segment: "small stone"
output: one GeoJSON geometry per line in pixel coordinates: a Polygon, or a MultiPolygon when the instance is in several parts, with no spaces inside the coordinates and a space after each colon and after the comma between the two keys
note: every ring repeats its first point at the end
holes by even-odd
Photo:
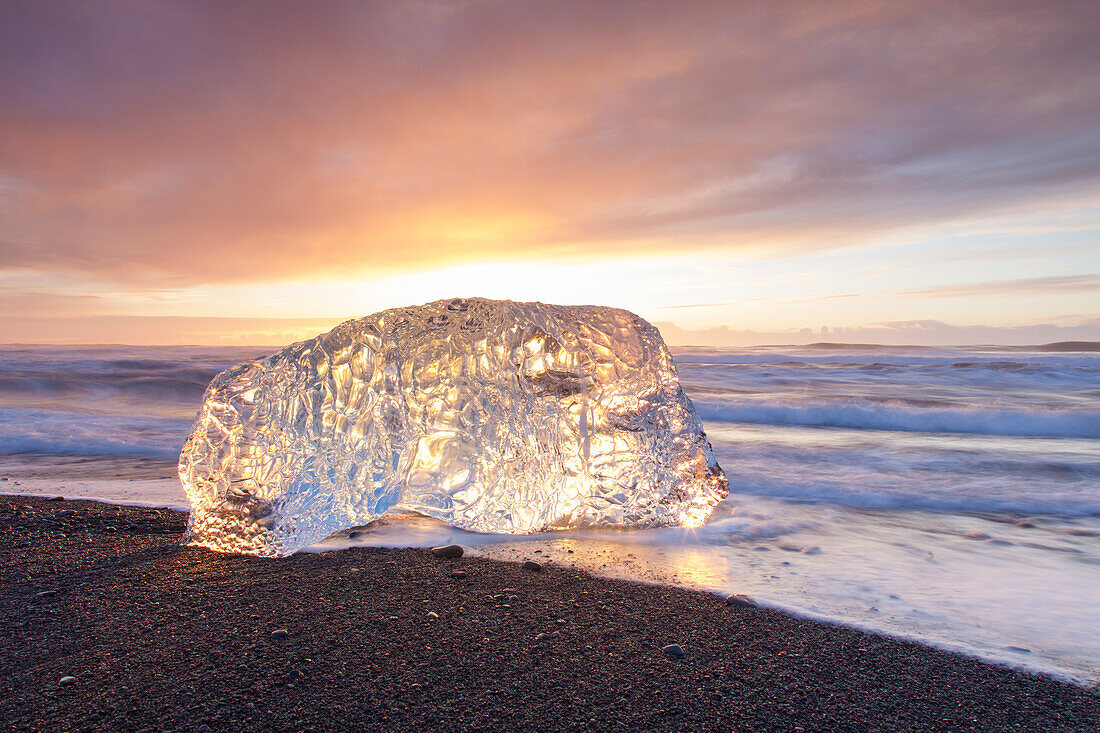
{"type": "Polygon", "coordinates": [[[74,684],[76,681],[76,677],[66,675],[61,677],[59,681],[59,686],[66,686],[74,684]]]}
{"type": "Polygon", "coordinates": [[[527,560],[522,565],[523,569],[534,571],[541,571],[543,567],[540,563],[531,560],[527,560]]]}
{"type": "Polygon", "coordinates": [[[758,605],[749,597],[741,594],[731,594],[726,597],[725,601],[727,605],[733,606],[750,607],[754,608],[758,605]]]}
{"type": "Polygon", "coordinates": [[[447,545],[448,546],[435,547],[431,549],[432,554],[439,557],[452,558],[460,558],[464,555],[464,550],[462,546],[455,544],[447,545]]]}
{"type": "Polygon", "coordinates": [[[676,644],[671,644],[662,648],[662,651],[667,655],[672,658],[680,659],[685,657],[686,653],[680,645],[676,644]]]}
{"type": "Polygon", "coordinates": [[[353,531],[349,533],[348,538],[350,540],[354,540],[358,539],[361,535],[362,533],[358,531],[353,531]]]}
{"type": "Polygon", "coordinates": [[[430,619],[436,619],[440,618],[439,614],[433,611],[429,611],[426,616],[430,619]]]}
{"type": "Polygon", "coordinates": [[[467,575],[466,571],[462,570],[456,570],[451,572],[451,578],[462,579],[466,579],[467,575]]]}
{"type": "Polygon", "coordinates": [[[285,629],[278,629],[270,633],[273,638],[285,638],[289,636],[289,632],[285,629]]]}
{"type": "Polygon", "coordinates": [[[46,501],[63,501],[66,499],[62,496],[53,496],[47,498],[46,501]]]}

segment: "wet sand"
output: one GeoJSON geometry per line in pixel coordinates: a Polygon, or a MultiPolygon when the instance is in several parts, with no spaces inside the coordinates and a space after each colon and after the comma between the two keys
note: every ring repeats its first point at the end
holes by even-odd
{"type": "Polygon", "coordinates": [[[229,556],[177,545],[186,515],[173,511],[0,495],[0,723],[13,730],[404,730],[1094,731],[1100,728],[1100,692],[979,662],[927,647],[789,616],[777,611],[727,605],[718,597],[688,590],[612,581],[551,564],[538,571],[479,558],[441,559],[422,549],[357,549],[272,560],[229,556]],[[662,647],[680,644],[685,656],[673,659],[662,647]]]}

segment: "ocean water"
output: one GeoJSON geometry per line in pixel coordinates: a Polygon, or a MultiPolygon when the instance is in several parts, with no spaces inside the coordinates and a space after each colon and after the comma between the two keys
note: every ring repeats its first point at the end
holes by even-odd
{"type": "MultiPolygon", "coordinates": [[[[1100,681],[1100,437],[1100,353],[980,347],[947,349],[824,345],[676,352],[682,384],[695,403],[732,488],[707,525],[694,529],[572,531],[523,537],[467,533],[407,512],[388,516],[351,539],[346,531],[312,548],[321,552],[352,545],[414,546],[458,542],[485,556],[572,564],[603,575],[749,595],[764,605],[919,641],[1022,668],[1088,683],[1100,681]]],[[[0,492],[78,495],[120,502],[187,507],[173,466],[207,383],[220,369],[271,350],[191,347],[4,348],[0,353],[0,477],[0,492]]]]}

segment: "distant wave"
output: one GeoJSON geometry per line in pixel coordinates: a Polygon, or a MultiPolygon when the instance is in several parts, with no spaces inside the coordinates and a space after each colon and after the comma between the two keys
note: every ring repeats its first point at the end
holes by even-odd
{"type": "Polygon", "coordinates": [[[104,397],[115,395],[148,398],[157,397],[176,401],[199,402],[206,387],[217,372],[212,370],[181,367],[177,366],[164,372],[155,372],[121,369],[115,372],[102,374],[72,373],[45,373],[8,375],[0,380],[0,393],[36,395],[55,397],[104,397]]]}
{"type": "Polygon", "coordinates": [[[908,353],[886,349],[881,351],[871,350],[859,353],[836,350],[834,354],[828,349],[814,350],[804,347],[797,348],[749,351],[674,351],[673,356],[677,365],[830,365],[856,367],[887,366],[916,368],[934,366],[966,365],[970,367],[1005,363],[1022,364],[1033,369],[1064,367],[1100,368],[1100,356],[1070,352],[1062,354],[1048,353],[1043,354],[1012,352],[1017,358],[1006,359],[1002,352],[956,350],[914,350],[908,353]]]}
{"type": "MultiPolygon", "coordinates": [[[[1100,341],[1064,341],[1032,346],[1005,346],[991,347],[1000,350],[1011,351],[1074,352],[1100,352],[1100,341]]],[[[816,342],[799,347],[795,346],[790,348],[802,348],[820,350],[888,350],[894,349],[917,350],[932,350],[937,347],[912,345],[890,346],[872,343],[816,342]]]]}
{"type": "Polygon", "coordinates": [[[882,344],[870,343],[819,342],[804,345],[804,348],[818,350],[888,350],[892,349],[899,350],[926,350],[933,347],[918,346],[914,345],[888,346],[882,344]]]}
{"type": "Polygon", "coordinates": [[[1100,342],[1096,341],[1067,341],[1065,342],[1054,342],[1035,347],[1034,348],[1039,351],[1050,352],[1100,352],[1100,342]]]}
{"type": "Polygon", "coordinates": [[[754,400],[734,402],[695,402],[696,409],[701,419],[719,422],[932,433],[958,433],[1001,436],[1100,439],[1100,409],[1088,408],[1049,410],[1014,407],[936,408],[915,406],[904,401],[876,402],[861,400],[807,403],[754,400]]]}

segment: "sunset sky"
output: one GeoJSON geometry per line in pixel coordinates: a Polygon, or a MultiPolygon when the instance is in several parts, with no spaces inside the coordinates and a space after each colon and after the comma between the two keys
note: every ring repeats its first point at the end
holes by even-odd
{"type": "Polygon", "coordinates": [[[0,342],[99,343],[285,343],[384,308],[464,295],[622,306],[658,323],[671,343],[738,344],[846,341],[897,343],[1023,343],[1100,338],[1100,10],[1098,2],[567,2],[8,2],[0,3],[0,342]]]}

